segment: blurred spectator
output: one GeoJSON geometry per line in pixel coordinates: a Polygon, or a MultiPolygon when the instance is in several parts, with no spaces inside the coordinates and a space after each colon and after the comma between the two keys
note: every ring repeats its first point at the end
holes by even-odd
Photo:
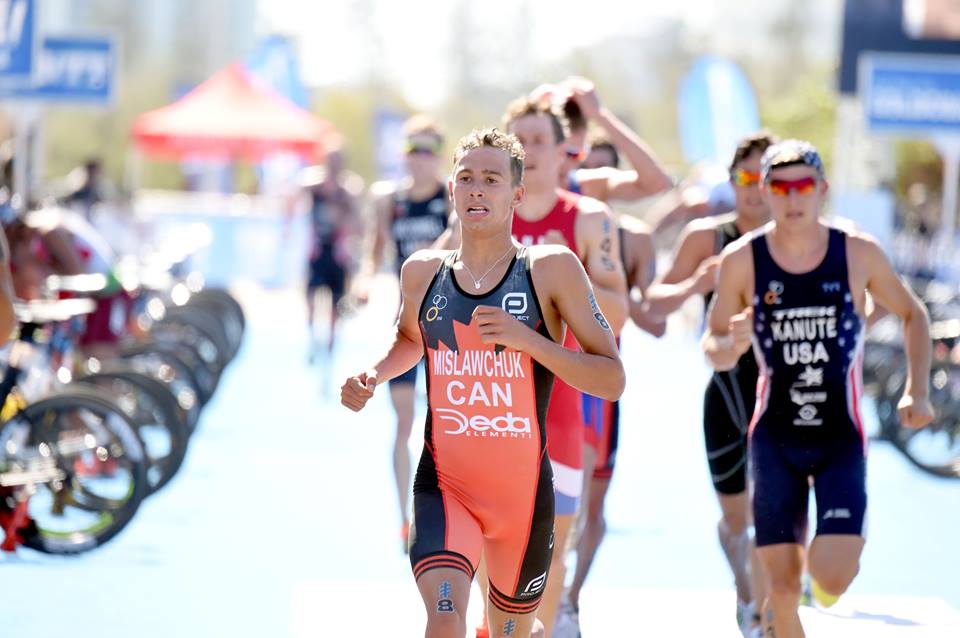
{"type": "Polygon", "coordinates": [[[86,219],[90,220],[92,208],[97,204],[114,198],[114,190],[112,185],[104,178],[100,158],[87,158],[83,164],[69,173],[65,179],[66,194],[62,198],[63,203],[83,214],[86,219]]]}
{"type": "Polygon", "coordinates": [[[78,342],[86,355],[104,359],[114,358],[120,338],[125,334],[130,304],[130,299],[111,275],[116,256],[105,240],[79,212],[63,208],[48,207],[30,211],[16,218],[4,228],[10,247],[13,287],[18,298],[29,300],[42,298],[47,295],[46,282],[49,275],[65,275],[96,274],[105,275],[103,288],[93,293],[97,308],[86,319],[84,330],[78,342]]]}
{"type": "Polygon", "coordinates": [[[917,181],[909,186],[906,193],[906,205],[903,211],[903,227],[907,232],[916,234],[926,238],[933,236],[939,226],[940,209],[941,205],[939,199],[932,194],[927,184],[917,181]]]}

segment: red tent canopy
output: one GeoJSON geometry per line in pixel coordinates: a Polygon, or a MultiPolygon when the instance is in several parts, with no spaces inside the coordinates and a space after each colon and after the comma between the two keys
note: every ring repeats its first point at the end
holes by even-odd
{"type": "Polygon", "coordinates": [[[321,158],[326,148],[334,143],[336,132],[333,126],[253,80],[240,64],[234,64],[217,73],[177,101],[167,106],[140,115],[134,122],[133,134],[140,149],[149,155],[177,160],[189,157],[231,158],[239,156],[254,160],[273,152],[290,151],[309,159],[321,158]]]}

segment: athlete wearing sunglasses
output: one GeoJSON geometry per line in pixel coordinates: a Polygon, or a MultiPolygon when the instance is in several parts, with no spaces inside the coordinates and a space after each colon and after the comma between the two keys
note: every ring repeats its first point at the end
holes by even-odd
{"type": "MultiPolygon", "coordinates": [[[[779,179],[772,179],[766,184],[766,188],[770,195],[778,197],[786,197],[795,192],[797,195],[804,196],[811,195],[816,191],[820,181],[817,177],[808,176],[793,180],[779,179]]],[[[731,182],[737,186],[748,186],[760,184],[760,174],[737,168],[731,175],[731,182]]]]}
{"type": "Polygon", "coordinates": [[[632,201],[666,191],[673,186],[673,180],[650,147],[609,109],[602,105],[593,82],[583,77],[570,77],[558,86],[558,92],[567,96],[565,103],[570,105],[564,111],[578,111],[582,127],[572,126],[567,145],[564,179],[572,169],[570,184],[563,187],[606,202],[617,201],[632,201]],[[631,168],[601,167],[590,169],[579,167],[591,151],[587,142],[587,125],[592,121],[609,139],[630,164],[631,168]]]}
{"type": "MultiPolygon", "coordinates": [[[[702,425],[709,469],[722,514],[717,526],[719,541],[735,579],[738,600],[737,619],[745,636],[759,631],[759,620],[755,618],[754,600],[762,598],[762,579],[758,569],[748,569],[752,556],[748,533],[750,521],[747,470],[747,429],[752,414],[758,370],[756,360],[748,350],[730,370],[713,374],[704,393],[702,425]]],[[[713,294],[720,252],[745,234],[765,224],[770,218],[769,207],[759,191],[761,156],[777,140],[764,130],[740,140],[729,169],[736,205],[734,213],[697,219],[688,223],[681,235],[671,268],[646,290],[646,304],[652,314],[665,316],[678,309],[690,296],[703,295],[708,308],[713,294]]]]}
{"type": "Polygon", "coordinates": [[[861,233],[836,229],[820,218],[828,187],[819,154],[809,143],[792,140],[770,147],[762,157],[760,191],[771,210],[772,222],[722,251],[717,286],[702,347],[717,370],[728,370],[751,348],[761,364],[756,406],[748,432],[754,490],[752,505],[757,551],[769,584],[762,616],[767,635],[788,638],[804,637],[797,611],[804,563],[812,576],[814,597],[829,604],[848,588],[859,569],[866,512],[866,442],[861,420],[863,335],[867,291],[880,305],[901,317],[908,364],[904,394],[898,406],[902,425],[918,428],[932,421],[933,411],[928,396],[931,343],[926,309],[900,280],[876,240],[861,233]],[[811,478],[817,505],[816,536],[807,548],[806,521],[811,478]]]}
{"type": "Polygon", "coordinates": [[[754,172],[742,167],[736,167],[731,170],[731,181],[734,186],[750,186],[759,184],[760,180],[760,172],[754,172]]]}
{"type": "Polygon", "coordinates": [[[771,179],[766,185],[766,189],[770,195],[778,197],[788,197],[791,193],[795,193],[799,196],[807,196],[816,192],[820,181],[817,177],[809,177],[809,176],[791,180],[781,179],[771,179]]]}
{"type": "Polygon", "coordinates": [[[404,146],[404,152],[408,155],[421,155],[434,157],[439,155],[442,148],[442,141],[430,135],[422,135],[420,136],[407,139],[404,146]]]}

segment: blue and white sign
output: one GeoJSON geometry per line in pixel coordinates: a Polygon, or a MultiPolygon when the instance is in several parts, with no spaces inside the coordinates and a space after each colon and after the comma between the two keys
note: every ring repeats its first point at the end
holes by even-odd
{"type": "Polygon", "coordinates": [[[394,181],[400,179],[406,175],[406,169],[404,161],[404,149],[405,137],[402,129],[407,118],[401,113],[385,109],[375,111],[374,115],[375,149],[378,177],[382,179],[394,181]]]}
{"type": "Polygon", "coordinates": [[[0,86],[0,97],[7,99],[30,100],[41,102],[60,102],[98,104],[106,104],[112,101],[117,69],[117,53],[113,39],[108,37],[47,36],[43,38],[42,46],[37,57],[33,82],[17,86],[0,86]]]}
{"type": "Polygon", "coordinates": [[[877,132],[934,135],[960,135],[960,56],[938,56],[907,54],[864,54],[860,62],[860,81],[866,123],[869,129],[877,132]]]}
{"type": "Polygon", "coordinates": [[[36,2],[32,0],[0,0],[0,84],[27,82],[31,78],[36,56],[35,26],[36,22],[36,2]]]}

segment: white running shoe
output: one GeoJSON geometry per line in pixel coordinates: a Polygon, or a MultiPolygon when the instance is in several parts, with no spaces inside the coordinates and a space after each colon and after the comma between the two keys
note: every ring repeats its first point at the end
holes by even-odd
{"type": "Polygon", "coordinates": [[[581,638],[578,611],[572,604],[564,600],[559,607],[552,632],[553,638],[581,638]]]}
{"type": "Polygon", "coordinates": [[[742,635],[746,638],[752,638],[758,635],[762,637],[762,628],[757,615],[755,602],[744,603],[738,599],[737,604],[737,622],[742,635]],[[754,630],[760,630],[759,634],[754,630]]]}

